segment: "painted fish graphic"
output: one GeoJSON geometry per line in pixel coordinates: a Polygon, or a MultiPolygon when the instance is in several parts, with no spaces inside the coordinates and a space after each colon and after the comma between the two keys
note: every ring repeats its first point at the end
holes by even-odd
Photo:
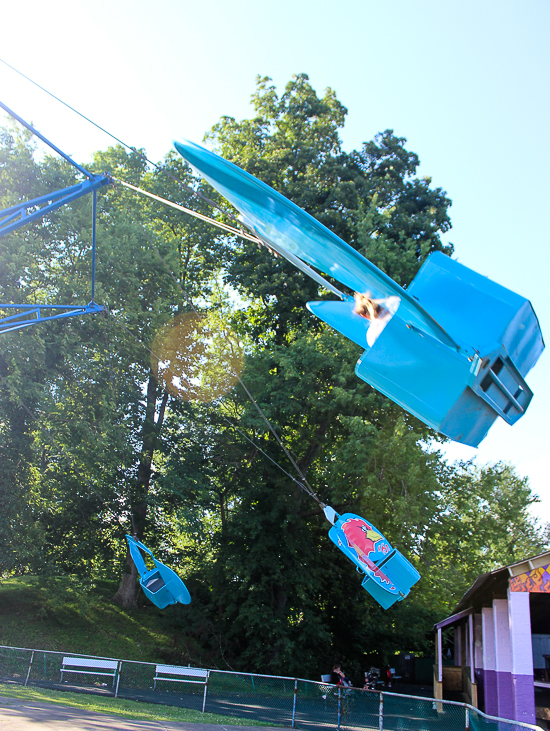
{"type": "Polygon", "coordinates": [[[388,541],[374,526],[359,515],[348,513],[340,515],[331,507],[325,505],[323,509],[325,516],[330,524],[329,538],[347,557],[364,576],[361,586],[386,610],[396,602],[403,600],[409,593],[412,586],[420,579],[420,575],[411,563],[396,549],[392,547],[388,541]]]}
{"type": "Polygon", "coordinates": [[[356,517],[347,519],[340,527],[345,536],[349,546],[355,550],[358,560],[368,568],[372,574],[378,578],[381,584],[388,584],[388,588],[395,590],[393,583],[377,566],[372,559],[381,559],[388,554],[391,549],[383,535],[378,532],[375,528],[362,518],[356,517]]]}

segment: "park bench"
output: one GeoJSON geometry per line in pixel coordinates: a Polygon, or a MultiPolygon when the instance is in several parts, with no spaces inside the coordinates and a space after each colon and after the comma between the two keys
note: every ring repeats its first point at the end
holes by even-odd
{"type": "Polygon", "coordinates": [[[118,661],[112,660],[96,659],[92,659],[77,657],[63,657],[60,682],[63,682],[63,677],[64,673],[90,674],[96,676],[103,676],[112,677],[112,686],[114,687],[117,678],[118,666],[118,661]]]}
{"type": "Polygon", "coordinates": [[[204,712],[206,700],[209,671],[202,669],[187,667],[168,665],[156,665],[156,670],[154,680],[154,686],[155,691],[157,681],[164,681],[182,683],[190,683],[204,685],[203,702],[202,712],[204,712]]]}

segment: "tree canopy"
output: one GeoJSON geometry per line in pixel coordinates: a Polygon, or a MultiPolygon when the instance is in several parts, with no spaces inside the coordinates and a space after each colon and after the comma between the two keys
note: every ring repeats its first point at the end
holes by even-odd
{"type": "MultiPolygon", "coordinates": [[[[127,558],[124,534],[132,531],[184,577],[193,597],[191,608],[173,607],[162,618],[178,633],[180,653],[174,660],[253,671],[315,676],[337,658],[353,673],[365,668],[369,655],[386,660],[399,651],[427,652],[430,628],[453,606],[478,573],[536,553],[548,545],[548,532],[528,514],[535,497],[510,465],[448,465],[438,450],[442,438],[354,376],[359,348],[306,312],[305,301],[331,296],[282,259],[115,185],[99,195],[97,299],[110,314],[56,322],[3,335],[0,357],[0,449],[3,459],[0,565],[4,573],[70,574],[82,578],[113,576],[121,582],[115,598],[125,606],[138,607],[135,569],[127,558]],[[319,508],[290,476],[294,469],[248,394],[252,396],[321,499],[339,511],[357,512],[369,519],[413,562],[423,576],[407,599],[384,613],[362,589],[352,566],[327,538],[327,525],[319,508]]],[[[388,129],[352,153],[343,152],[339,136],[347,112],[330,88],[320,98],[304,74],[293,77],[280,96],[267,78],[258,78],[253,119],[222,118],[207,136],[216,150],[304,208],[405,287],[431,251],[453,252],[440,236],[450,228],[447,193],[417,175],[419,157],[406,149],[406,140],[388,129]]],[[[2,237],[0,249],[1,302],[87,302],[90,273],[90,200],[79,199],[35,225],[2,237]]],[[[65,162],[49,157],[38,160],[29,136],[13,127],[0,137],[0,207],[73,183],[75,175],[65,162]]],[[[153,169],[141,153],[115,147],[95,154],[92,167],[212,216],[212,211],[176,181],[200,191],[205,187],[173,152],[153,169]]],[[[229,206],[208,188],[205,193],[230,215],[229,206]]]]}

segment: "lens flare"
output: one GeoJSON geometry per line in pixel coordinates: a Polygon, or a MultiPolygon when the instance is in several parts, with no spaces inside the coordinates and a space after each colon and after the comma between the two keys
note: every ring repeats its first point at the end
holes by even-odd
{"type": "Polygon", "coordinates": [[[153,346],[152,366],[158,380],[172,395],[187,401],[211,402],[224,395],[232,389],[242,371],[243,363],[243,350],[237,337],[220,317],[215,314],[204,315],[189,312],[177,316],[160,330],[156,335],[153,346]]]}

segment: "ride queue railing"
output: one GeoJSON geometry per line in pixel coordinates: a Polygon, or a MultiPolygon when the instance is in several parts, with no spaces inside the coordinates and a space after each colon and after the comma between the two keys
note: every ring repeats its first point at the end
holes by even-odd
{"type": "Polygon", "coordinates": [[[329,684],[289,677],[261,675],[217,670],[209,670],[206,685],[188,682],[154,681],[157,664],[70,653],[0,646],[0,682],[67,691],[84,692],[186,708],[307,731],[325,731],[331,727],[340,731],[517,731],[522,728],[543,731],[537,726],[486,715],[468,704],[389,692],[342,688],[329,684]],[[96,661],[105,660],[117,662],[115,682],[86,670],[62,676],[63,658],[70,657],[96,661]]]}

